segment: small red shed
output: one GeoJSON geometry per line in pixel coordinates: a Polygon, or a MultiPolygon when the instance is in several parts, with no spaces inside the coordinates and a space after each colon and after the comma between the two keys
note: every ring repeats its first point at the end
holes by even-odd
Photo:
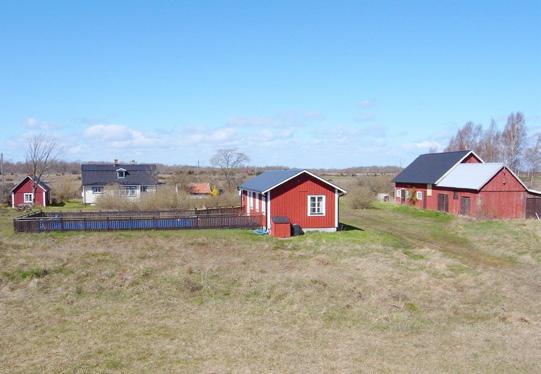
{"type": "Polygon", "coordinates": [[[472,151],[433,153],[420,156],[415,160],[394,179],[396,191],[395,198],[396,203],[411,205],[426,209],[437,210],[457,215],[491,218],[526,218],[526,199],[535,192],[528,189],[524,184],[508,167],[500,163],[485,163],[472,151]]]}
{"type": "Polygon", "coordinates": [[[298,225],[305,231],[336,231],[339,226],[339,198],[347,192],[345,190],[329,182],[306,170],[298,169],[290,169],[286,170],[274,170],[265,172],[247,181],[239,187],[244,211],[249,215],[260,215],[262,219],[262,226],[268,229],[273,234],[273,217],[284,217],[288,219],[290,225],[298,225]]]}
{"type": "Polygon", "coordinates": [[[13,208],[24,205],[45,206],[50,205],[50,195],[51,189],[44,181],[39,182],[36,189],[35,197],[33,191],[33,177],[27,176],[11,189],[11,203],[13,208]]]}
{"type": "Polygon", "coordinates": [[[287,217],[279,216],[274,216],[276,217],[272,217],[272,222],[273,226],[272,235],[276,237],[283,238],[287,238],[291,236],[291,224],[288,218],[287,217]]]}

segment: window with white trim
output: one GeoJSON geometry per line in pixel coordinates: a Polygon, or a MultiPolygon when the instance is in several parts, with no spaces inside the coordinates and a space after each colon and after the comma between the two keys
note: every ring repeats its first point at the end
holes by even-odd
{"type": "Polygon", "coordinates": [[[421,191],[417,191],[416,194],[416,199],[420,201],[423,200],[423,192],[421,191]]]}
{"type": "Polygon", "coordinates": [[[396,189],[396,192],[395,197],[397,198],[401,198],[401,191],[403,190],[399,189],[396,189]]]}
{"type": "Polygon", "coordinates": [[[124,186],[122,190],[122,192],[124,195],[131,196],[136,196],[137,194],[137,192],[138,186],[124,186]]]}
{"type": "Polygon", "coordinates": [[[117,174],[117,178],[121,179],[125,178],[126,174],[126,170],[121,168],[116,170],[117,174]]]}
{"type": "Polygon", "coordinates": [[[96,186],[92,187],[92,193],[95,194],[99,194],[103,193],[103,187],[101,186],[96,186]]]}
{"type": "Polygon", "coordinates": [[[309,195],[308,198],[308,216],[324,216],[325,214],[325,200],[326,200],[324,195],[309,195]]]}
{"type": "Polygon", "coordinates": [[[33,193],[24,193],[23,198],[24,203],[32,203],[33,201],[33,193]]]}

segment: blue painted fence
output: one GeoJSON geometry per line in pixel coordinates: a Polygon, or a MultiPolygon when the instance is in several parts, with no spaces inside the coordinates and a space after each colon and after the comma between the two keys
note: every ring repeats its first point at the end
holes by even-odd
{"type": "Polygon", "coordinates": [[[144,230],[183,229],[228,228],[256,228],[261,226],[261,216],[249,216],[237,213],[222,214],[210,213],[200,209],[197,215],[188,216],[186,211],[180,212],[83,212],[79,214],[61,212],[39,212],[30,214],[14,219],[14,231],[19,232],[80,231],[144,230]]]}

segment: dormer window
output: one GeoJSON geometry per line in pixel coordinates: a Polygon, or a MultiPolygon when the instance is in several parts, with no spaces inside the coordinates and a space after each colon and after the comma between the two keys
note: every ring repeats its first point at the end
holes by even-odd
{"type": "Polygon", "coordinates": [[[117,176],[118,179],[122,179],[126,177],[126,170],[122,168],[116,170],[117,176]]]}

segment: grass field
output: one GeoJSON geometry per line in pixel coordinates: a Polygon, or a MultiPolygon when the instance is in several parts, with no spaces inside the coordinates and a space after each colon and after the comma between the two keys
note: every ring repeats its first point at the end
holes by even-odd
{"type": "Polygon", "coordinates": [[[89,233],[13,234],[11,225],[12,211],[0,211],[0,370],[7,373],[58,372],[292,372],[541,372],[541,224],[537,221],[474,221],[403,207],[379,205],[372,209],[354,211],[343,207],[342,222],[348,225],[349,230],[331,234],[315,233],[286,240],[257,236],[248,231],[232,230],[89,233]]]}

